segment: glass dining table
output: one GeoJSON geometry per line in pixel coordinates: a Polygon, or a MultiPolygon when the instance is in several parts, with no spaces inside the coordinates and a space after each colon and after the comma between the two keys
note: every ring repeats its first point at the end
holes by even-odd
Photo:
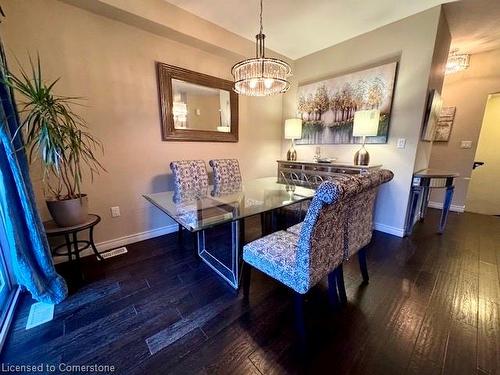
{"type": "Polygon", "coordinates": [[[281,208],[306,201],[312,198],[315,192],[312,188],[298,185],[279,183],[275,177],[267,177],[245,181],[241,184],[232,184],[215,189],[210,185],[206,191],[190,191],[180,194],[175,191],[170,191],[148,194],[142,196],[187,230],[196,234],[197,238],[197,252],[202,260],[235,289],[239,288],[242,249],[244,242],[244,219],[251,216],[271,213],[281,208]]]}

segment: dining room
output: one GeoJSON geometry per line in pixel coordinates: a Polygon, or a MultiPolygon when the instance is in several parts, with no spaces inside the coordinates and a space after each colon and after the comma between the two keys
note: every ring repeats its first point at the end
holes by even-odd
{"type": "Polygon", "coordinates": [[[296,2],[287,0],[215,1],[145,0],[140,2],[109,0],[21,0],[0,3],[2,130],[0,212],[1,369],[8,372],[149,374],[226,373],[236,374],[305,373],[494,373],[500,369],[498,254],[500,224],[498,217],[457,211],[455,187],[462,196],[463,172],[445,169],[431,157],[442,145],[436,136],[455,114],[445,105],[450,62],[468,68],[453,48],[460,41],[456,15],[469,7],[495,15],[500,12],[492,2],[426,0],[415,4],[390,0],[367,4],[340,1],[296,2]]]}

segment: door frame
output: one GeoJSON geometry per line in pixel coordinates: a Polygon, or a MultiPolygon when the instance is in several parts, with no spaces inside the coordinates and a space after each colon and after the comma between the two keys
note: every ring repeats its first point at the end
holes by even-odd
{"type": "Polygon", "coordinates": [[[6,234],[3,225],[4,219],[2,210],[0,208],[0,265],[5,271],[5,284],[9,287],[10,291],[5,301],[5,309],[0,312],[0,353],[2,350],[5,342],[13,319],[16,307],[20,297],[21,287],[16,282],[12,274],[10,258],[9,246],[6,238],[6,234]]]}

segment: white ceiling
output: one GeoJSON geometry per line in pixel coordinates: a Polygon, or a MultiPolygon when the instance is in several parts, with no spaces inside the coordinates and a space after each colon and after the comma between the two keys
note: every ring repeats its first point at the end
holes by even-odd
{"type": "Polygon", "coordinates": [[[446,4],[444,8],[452,36],[452,48],[456,48],[461,52],[469,53],[473,54],[490,50],[500,48],[500,0],[464,0],[450,4],[446,4]]]}
{"type": "MultiPolygon", "coordinates": [[[[264,0],[264,32],[266,36],[266,47],[290,58],[296,59],[338,43],[438,5],[453,0],[264,0]]],[[[166,0],[166,1],[237,34],[253,41],[259,29],[259,0],[166,0]]]]}

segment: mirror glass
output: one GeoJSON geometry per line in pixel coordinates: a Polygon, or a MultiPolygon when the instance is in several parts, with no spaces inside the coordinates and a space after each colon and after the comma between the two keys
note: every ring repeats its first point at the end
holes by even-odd
{"type": "Polygon", "coordinates": [[[174,129],[206,131],[216,131],[230,133],[231,126],[230,91],[203,86],[176,79],[172,79],[172,112],[174,120],[174,129]]]}

